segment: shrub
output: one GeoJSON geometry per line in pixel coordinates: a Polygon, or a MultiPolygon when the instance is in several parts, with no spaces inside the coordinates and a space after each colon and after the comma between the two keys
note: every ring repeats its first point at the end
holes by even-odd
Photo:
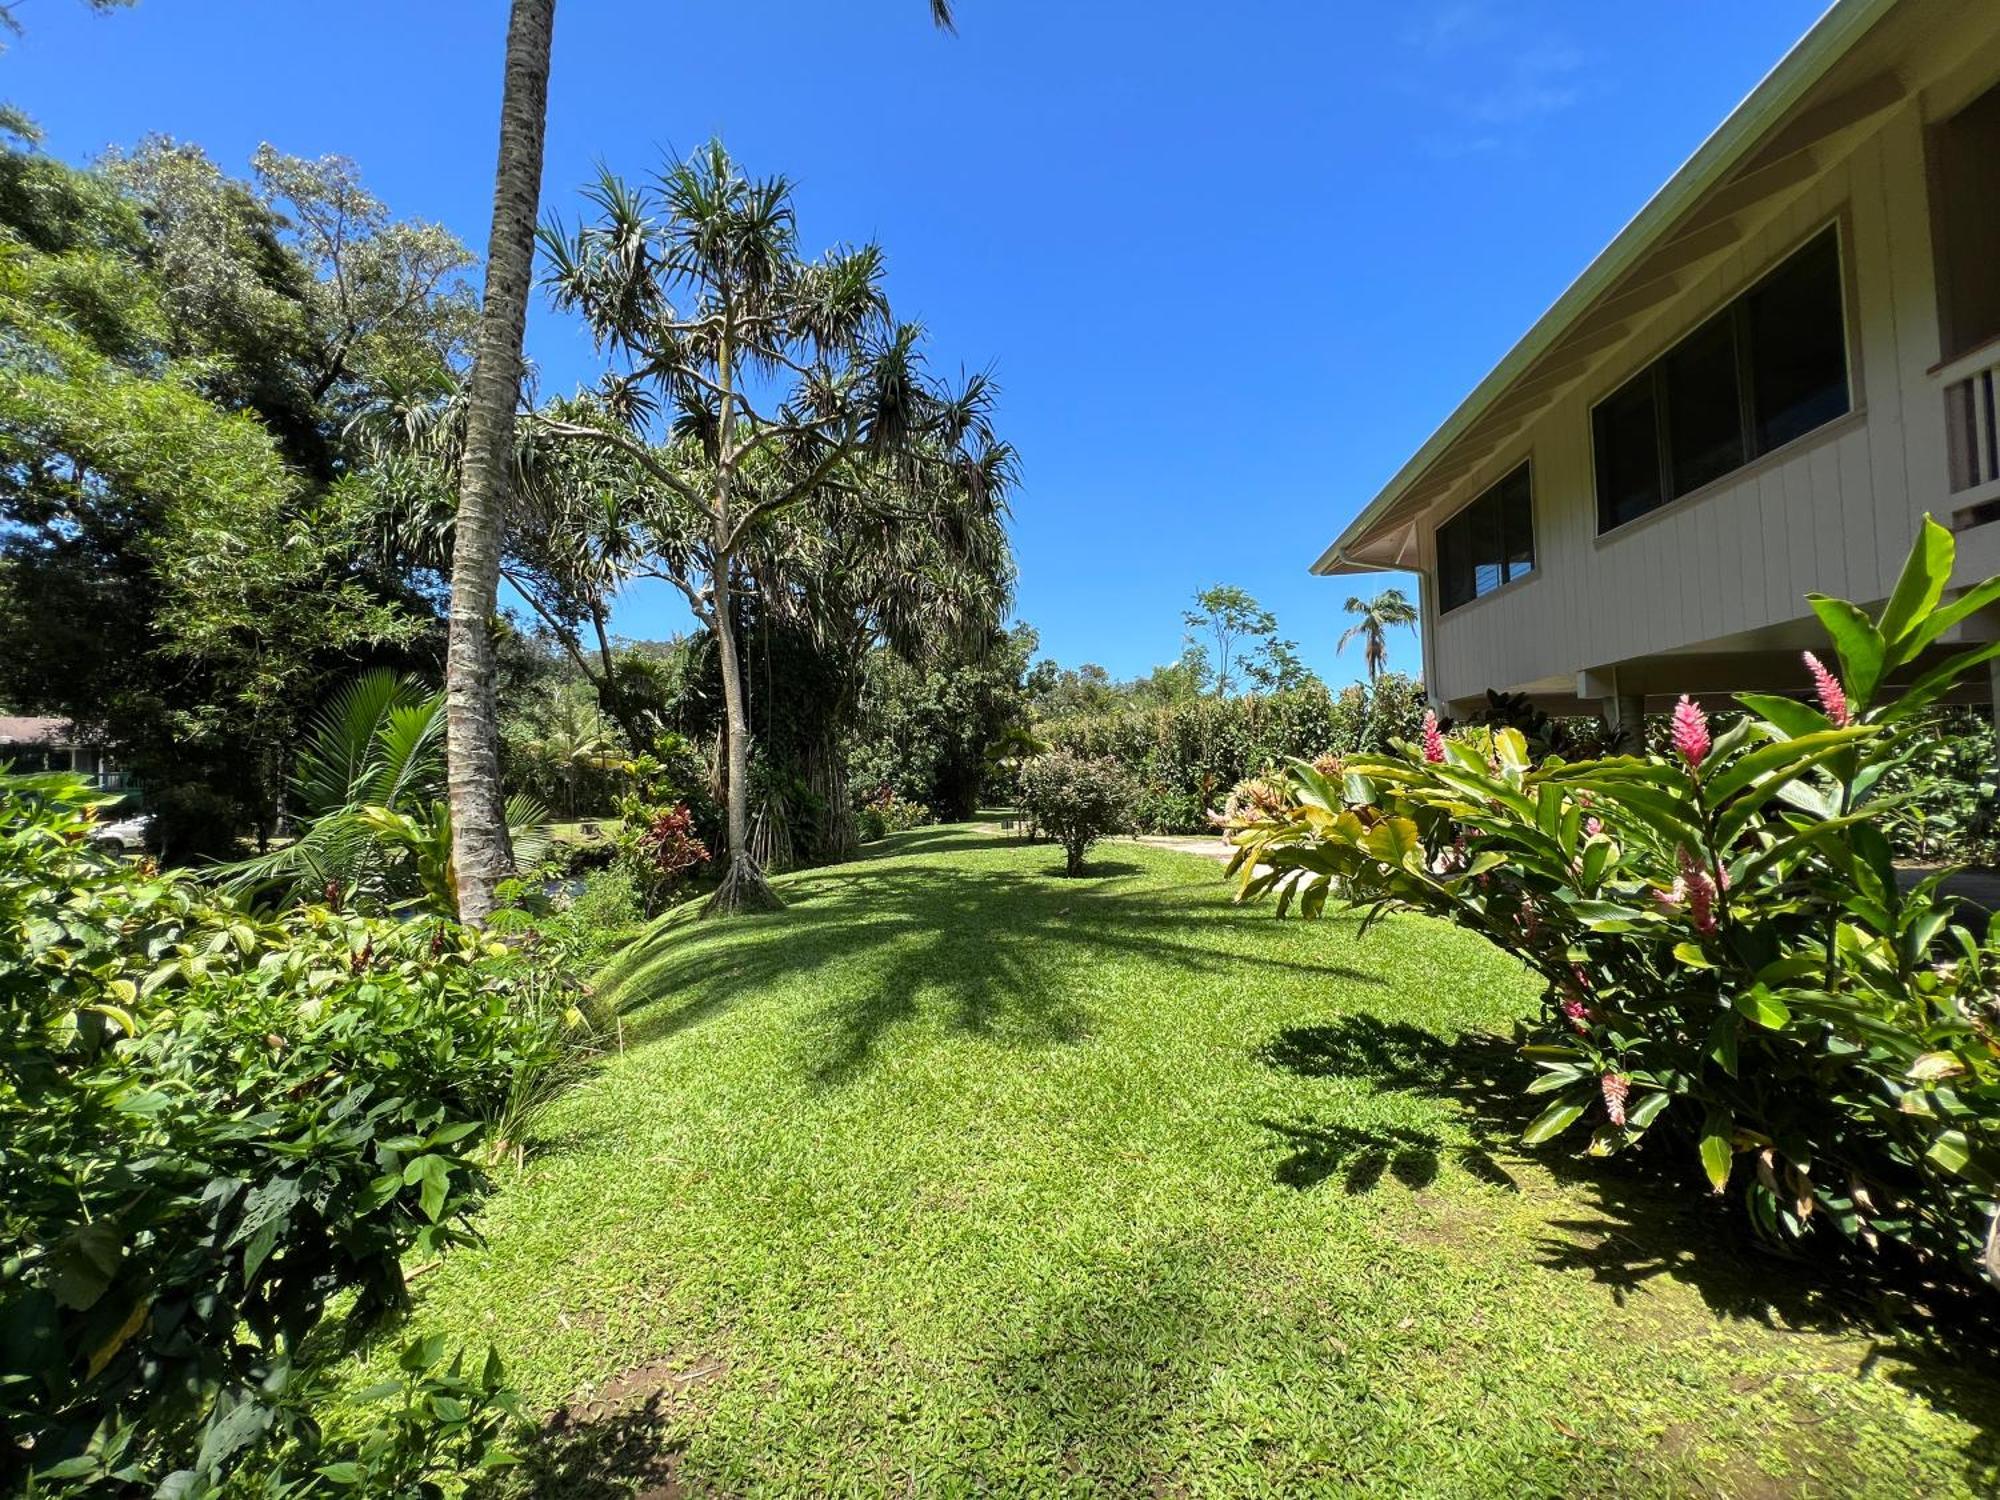
{"type": "Polygon", "coordinates": [[[1043,833],[1063,845],[1067,876],[1081,876],[1085,851],[1102,835],[1123,831],[1129,824],[1133,792],[1127,775],[1118,763],[1107,758],[1092,759],[1057,749],[1028,760],[1020,771],[1022,805],[1043,833]]]}
{"type": "Polygon", "coordinates": [[[872,842],[888,835],[926,825],[932,821],[932,810],[921,802],[901,797],[893,787],[885,783],[862,805],[859,815],[859,833],[863,842],[872,842]]]}
{"type": "Polygon", "coordinates": [[[468,1241],[464,1220],[488,1186],[478,1153],[520,1070],[560,1044],[549,1019],[520,1003],[513,962],[477,935],[440,921],[399,923],[311,905],[265,920],[184,879],[115,860],[90,845],[92,794],[70,777],[0,780],[0,1239],[9,1247],[0,1268],[0,1488],[116,1492],[175,1473],[176,1493],[199,1494],[244,1463],[318,1463],[322,1436],[301,1403],[316,1351],[343,1341],[311,1339],[338,1298],[349,1338],[376,1327],[406,1305],[402,1259],[468,1241]]]}
{"type": "Polygon", "coordinates": [[[1965,675],[2000,654],[1999,642],[1938,659],[1936,644],[1950,626],[2000,598],[2000,579],[1939,604],[1954,558],[1950,534],[1928,521],[1894,594],[1878,619],[1840,600],[1811,598],[1838,651],[1838,678],[1810,654],[1800,680],[1816,701],[1740,694],[1743,715],[1719,735],[1685,698],[1673,717],[1670,752],[1579,763],[1533,762],[1518,730],[1473,731],[1447,742],[1430,728],[1396,756],[1348,758],[1338,781],[1297,762],[1279,805],[1247,805],[1232,830],[1242,888],[1317,915],[1328,899],[1430,912],[1486,933],[1548,980],[1548,1001],[1525,1051],[1542,1069],[1530,1091],[1548,1101],[1525,1135],[1535,1143],[1587,1124],[1596,1155],[1661,1137],[1680,1143],[1716,1193],[1738,1186],[1752,1221],[1766,1235],[1798,1238],[1827,1229],[1862,1247],[1891,1242],[2000,1277],[2000,1014],[2000,933],[1981,943],[1959,924],[1937,876],[1900,890],[1883,824],[1899,803],[1886,777],[1923,739],[1928,711],[1965,675]],[[1915,679],[1889,702],[1880,684],[1907,666],[1915,679]]]}
{"type": "Polygon", "coordinates": [[[656,915],[670,906],[695,873],[712,858],[707,845],[697,833],[693,811],[685,803],[658,808],[627,824],[618,837],[619,851],[611,868],[627,878],[645,915],[656,915]]]}
{"type": "Polygon", "coordinates": [[[1035,726],[1035,734],[1051,748],[1118,761],[1135,786],[1134,827],[1145,833],[1192,833],[1208,831],[1208,815],[1239,781],[1288,758],[1385,750],[1396,739],[1414,733],[1425,707],[1421,685],[1391,672],[1367,689],[1356,684],[1334,693],[1321,684],[1269,694],[1225,699],[1199,698],[1168,706],[1132,707],[1052,719],[1035,726]]]}

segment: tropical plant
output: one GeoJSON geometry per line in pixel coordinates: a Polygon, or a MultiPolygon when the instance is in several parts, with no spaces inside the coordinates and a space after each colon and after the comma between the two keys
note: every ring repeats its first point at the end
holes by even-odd
{"type": "Polygon", "coordinates": [[[1242,810],[1231,831],[1243,894],[1279,893],[1279,908],[1317,916],[1330,899],[1439,914],[1492,937],[1546,979],[1549,999],[1526,1052],[1543,1070],[1530,1091],[1549,1100],[1525,1134],[1536,1143],[1588,1122],[1591,1152],[1604,1155],[1664,1136],[1684,1145],[1716,1193],[1737,1184],[1760,1232],[1798,1238],[1825,1226],[1862,1247],[1888,1241],[2000,1277],[2000,1030],[2000,934],[1975,938],[1936,874],[1904,888],[1882,828],[1904,795],[1889,789],[1891,774],[1922,747],[1928,714],[1969,673],[2000,656],[2000,642],[1950,652],[1942,643],[1951,627],[2000,599],[2000,578],[1941,603],[1955,559],[1952,535],[1927,519],[1891,599],[1875,619],[1844,600],[1810,597],[1838,655],[1838,674],[1808,652],[1803,675],[1814,699],[1738,694],[1742,715],[1722,734],[1688,698],[1674,712],[1669,753],[1535,763],[1513,728],[1440,733],[1433,719],[1401,754],[1349,758],[1338,776],[1295,761],[1280,797],[1242,810]]]}
{"type": "MultiPolygon", "coordinates": [[[[452,610],[446,687],[452,716],[450,782],[458,829],[453,856],[462,873],[462,916],[477,924],[492,910],[495,886],[511,867],[500,795],[499,730],[489,626],[496,604],[513,428],[523,369],[522,353],[538,213],[555,0],[513,0],[506,52],[499,153],[486,285],[469,402],[466,457],[461,473],[452,573],[452,610]]],[[[747,746],[732,781],[730,840],[733,876],[746,848],[747,818],[741,785],[747,773],[747,746]]],[[[932,22],[947,33],[954,28],[951,0],[928,0],[932,22]]],[[[746,899],[773,899],[752,870],[741,877],[746,899]]],[[[715,594],[727,617],[728,561],[715,594]]],[[[719,408],[719,432],[731,432],[730,402],[719,408]]],[[[732,364],[727,339],[718,346],[722,367],[732,364]]]]}
{"type": "MultiPolygon", "coordinates": [[[[403,1258],[468,1242],[465,1217],[487,1189],[480,1152],[516,1076],[562,1046],[555,1024],[515,1004],[516,961],[445,921],[402,923],[309,905],[270,921],[229,903],[187,876],[160,873],[98,850],[90,835],[100,799],[74,777],[0,779],[0,1240],[0,1488],[10,1493],[207,1495],[237,1472],[291,1477],[259,1493],[316,1493],[326,1464],[355,1462],[384,1476],[437,1466],[462,1438],[485,1451],[486,1418],[356,1449],[325,1433],[312,1407],[323,1363],[407,1306],[403,1258]]],[[[458,1400],[435,1351],[406,1367],[411,1402],[458,1400]]],[[[479,1382],[481,1403],[502,1399],[496,1366],[479,1382]]]]}
{"type": "Polygon", "coordinates": [[[1414,629],[1419,619],[1418,611],[1399,588],[1388,588],[1369,599],[1351,595],[1343,608],[1357,619],[1340,637],[1336,649],[1342,653],[1356,639],[1362,642],[1365,668],[1371,683],[1386,670],[1388,662],[1388,634],[1391,629],[1405,627],[1414,629]]]}
{"type": "Polygon", "coordinates": [[[1085,873],[1084,857],[1090,846],[1102,836],[1124,831],[1129,824],[1133,787],[1122,767],[1116,761],[1083,757],[1056,749],[1026,761],[1020,772],[1020,802],[1041,833],[1059,843],[1065,851],[1065,875],[1075,877],[1085,873]]]}
{"type": "MultiPolygon", "coordinates": [[[[295,898],[306,893],[382,911],[416,903],[444,916],[457,908],[449,805],[437,795],[443,769],[444,700],[410,678],[380,668],[358,675],[322,709],[300,754],[291,788],[303,826],[297,840],[226,870],[231,890],[295,898]]],[[[539,802],[518,792],[505,803],[511,839],[531,861],[547,850],[547,816],[539,802]]]]}
{"type": "Polygon", "coordinates": [[[946,486],[986,471],[993,440],[986,418],[990,387],[977,376],[954,394],[924,375],[917,327],[892,322],[881,284],[883,256],[875,245],[805,260],[799,246],[788,180],[748,178],[717,141],[664,171],[656,188],[633,188],[607,172],[587,194],[596,218],[571,232],[555,221],[544,230],[549,287],[557,306],[579,312],[611,361],[593,421],[537,414],[540,434],[605,450],[627,469],[640,502],[632,508],[654,573],[677,587],[716,643],[725,707],[727,869],[707,909],[714,913],[778,904],[751,851],[750,723],[741,642],[745,575],[776,526],[843,486],[863,498],[885,473],[900,478],[888,504],[938,469],[946,486]],[[651,441],[664,422],[667,442],[651,441]]]}

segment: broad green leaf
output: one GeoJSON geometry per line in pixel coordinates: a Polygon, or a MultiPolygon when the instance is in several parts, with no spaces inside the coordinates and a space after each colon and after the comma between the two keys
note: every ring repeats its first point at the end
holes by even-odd
{"type": "Polygon", "coordinates": [[[1780,1030],[1790,1022],[1791,1014],[1787,1006],[1767,989],[1759,985],[1736,995],[1733,1004],[1738,1013],[1767,1030],[1780,1030]]]}
{"type": "Polygon", "coordinates": [[[1808,594],[1808,601],[1828,633],[1841,662],[1841,679],[1856,710],[1864,709],[1871,703],[1884,669],[1887,647],[1876,626],[1860,608],[1848,601],[1818,594],[1808,594]]]}
{"type": "Polygon", "coordinates": [[[1765,720],[1788,739],[1834,728],[1832,722],[1818,709],[1807,703],[1776,695],[1756,693],[1738,693],[1735,698],[1747,711],[1765,720]]]}
{"type": "Polygon", "coordinates": [[[1833,729],[1766,744],[1741,756],[1706,787],[1712,805],[1721,803],[1766,775],[1795,774],[1809,762],[1871,736],[1875,731],[1866,725],[1843,729],[1833,729]]]}
{"type": "Polygon", "coordinates": [[[1719,1194],[1725,1190],[1733,1162],[1733,1115],[1726,1109],[1712,1106],[1707,1117],[1699,1145],[1700,1159],[1714,1191],[1719,1194]]]}
{"type": "Polygon", "coordinates": [[[1565,1096],[1551,1105],[1528,1126],[1522,1136],[1524,1143],[1532,1145],[1544,1142],[1565,1130],[1581,1116],[1584,1106],[1583,1097],[1575,1094],[1565,1096]]]}
{"type": "Polygon", "coordinates": [[[1922,648],[1965,619],[2000,600],[2000,578],[1991,578],[1967,590],[1949,604],[1935,610],[1917,624],[1903,643],[1904,659],[1909,660],[1922,648]]]}
{"type": "Polygon", "coordinates": [[[1956,549],[1951,533],[1926,514],[1894,590],[1878,624],[1879,635],[1891,648],[1887,661],[1890,667],[1908,659],[1909,654],[1901,649],[1905,639],[1936,606],[1950,577],[1956,549]]]}

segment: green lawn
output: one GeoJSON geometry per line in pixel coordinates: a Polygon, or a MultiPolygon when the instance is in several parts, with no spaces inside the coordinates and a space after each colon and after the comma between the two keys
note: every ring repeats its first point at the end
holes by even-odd
{"type": "Polygon", "coordinates": [[[626,1051],[556,1110],[549,1139],[486,1213],[487,1248],[457,1254],[420,1282],[420,1324],[498,1347],[536,1409],[556,1413],[538,1492],[549,1495],[1712,1495],[1977,1493],[1991,1482],[2000,1385],[1876,1342],[1793,1267],[1744,1253],[1702,1200],[1513,1145],[1521,1121],[1504,1034],[1534,994],[1509,958],[1451,929],[1411,918],[1359,938],[1351,921],[1301,925],[1229,905],[1215,864],[1131,845],[1101,846],[1092,879],[1061,881],[1058,854],[960,828],[892,838],[861,863],[785,879],[787,912],[718,926],[671,919],[642,946],[621,981],[626,1051]]]}

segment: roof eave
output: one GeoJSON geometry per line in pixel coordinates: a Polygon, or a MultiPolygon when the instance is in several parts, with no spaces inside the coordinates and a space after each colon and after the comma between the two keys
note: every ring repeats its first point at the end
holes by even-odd
{"type": "Polygon", "coordinates": [[[1810,30],[1766,75],[1569,286],[1344,530],[1311,568],[1316,575],[1377,569],[1353,566],[1350,551],[1364,542],[1376,521],[1420,479],[1450,443],[1477,421],[1526,369],[1563,335],[1588,306],[1651,249],[1658,236],[1749,152],[1776,118],[1792,107],[1899,0],[1834,0],[1810,30]]]}

